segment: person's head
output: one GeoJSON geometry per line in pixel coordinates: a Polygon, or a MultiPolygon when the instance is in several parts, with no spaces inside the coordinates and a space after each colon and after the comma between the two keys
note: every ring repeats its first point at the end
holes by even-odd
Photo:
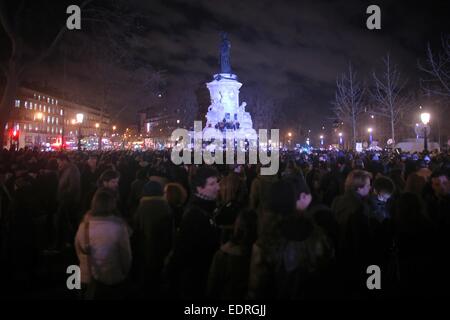
{"type": "Polygon", "coordinates": [[[435,171],[431,176],[431,185],[434,192],[436,196],[440,197],[443,196],[450,194],[450,187],[449,178],[445,171],[435,171]]]}
{"type": "Polygon", "coordinates": [[[297,202],[296,191],[294,185],[291,181],[284,180],[280,180],[272,184],[269,191],[268,195],[267,208],[270,212],[284,216],[288,215],[295,212],[296,208],[296,200],[297,202]]]}
{"type": "Polygon", "coordinates": [[[192,177],[191,182],[194,192],[202,195],[208,198],[213,199],[217,199],[220,188],[218,181],[218,174],[217,170],[211,167],[203,166],[198,169],[192,177]]]}
{"type": "Polygon", "coordinates": [[[117,199],[115,193],[111,189],[102,187],[98,189],[94,195],[91,204],[91,212],[90,210],[92,216],[102,216],[117,215],[117,199]]]}
{"type": "Polygon", "coordinates": [[[90,166],[95,168],[97,164],[97,157],[94,155],[90,155],[87,161],[87,164],[90,166]]]}
{"type": "Polygon", "coordinates": [[[352,191],[358,194],[363,197],[367,196],[370,192],[371,185],[370,184],[371,174],[364,170],[354,170],[350,172],[345,181],[345,191],[352,191]]]}
{"type": "Polygon", "coordinates": [[[144,185],[141,196],[142,195],[144,197],[154,197],[154,196],[158,197],[163,196],[163,189],[160,183],[156,181],[149,181],[144,185]]]}
{"type": "Polygon", "coordinates": [[[396,230],[400,232],[414,232],[418,231],[422,228],[426,227],[429,220],[425,212],[424,206],[419,195],[409,192],[405,192],[398,197],[395,202],[394,210],[393,215],[393,220],[396,230]]]}
{"type": "Polygon", "coordinates": [[[187,193],[185,189],[181,184],[177,183],[167,183],[164,189],[164,195],[167,201],[171,207],[178,207],[183,206],[187,199],[187,193]]]}
{"type": "Polygon", "coordinates": [[[424,188],[426,184],[426,181],[424,177],[419,175],[416,173],[412,173],[408,175],[408,176],[405,187],[405,192],[410,192],[419,195],[421,195],[424,188]]]}
{"type": "Polygon", "coordinates": [[[58,155],[57,159],[58,167],[60,170],[64,168],[69,162],[69,159],[67,155],[63,153],[62,153],[58,155]]]}
{"type": "Polygon", "coordinates": [[[237,199],[239,191],[240,191],[241,181],[239,177],[235,174],[230,174],[224,178],[220,181],[220,197],[222,202],[224,203],[228,203],[237,199]]]}
{"type": "Polygon", "coordinates": [[[98,183],[98,187],[104,187],[115,191],[118,189],[119,183],[120,173],[114,170],[107,170],[103,172],[99,178],[98,183]]]}
{"type": "Polygon", "coordinates": [[[379,201],[385,202],[389,199],[394,192],[395,190],[395,186],[393,182],[390,178],[384,176],[380,176],[375,179],[373,183],[373,189],[377,196],[379,201]]]}

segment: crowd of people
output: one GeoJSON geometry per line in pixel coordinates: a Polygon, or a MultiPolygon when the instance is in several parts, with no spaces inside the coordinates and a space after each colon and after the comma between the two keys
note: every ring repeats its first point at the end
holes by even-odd
{"type": "MultiPolygon", "coordinates": [[[[174,165],[170,160],[170,151],[102,151],[53,153],[30,150],[4,151],[0,152],[0,245],[2,280],[10,290],[23,293],[35,289],[39,267],[39,262],[44,257],[64,256],[68,264],[73,261],[80,266],[82,287],[78,297],[86,299],[130,299],[134,298],[167,299],[298,299],[369,298],[442,295],[449,285],[450,185],[450,155],[445,153],[417,154],[386,152],[317,151],[312,153],[284,152],[280,155],[280,171],[275,175],[260,175],[261,165],[174,165]],[[381,290],[368,290],[367,270],[373,264],[381,269],[381,290]]],[[[65,274],[66,268],[61,268],[58,272],[65,274]]]]}

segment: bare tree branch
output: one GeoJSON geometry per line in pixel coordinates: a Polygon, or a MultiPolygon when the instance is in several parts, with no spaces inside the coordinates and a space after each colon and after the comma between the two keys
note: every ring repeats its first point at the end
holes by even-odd
{"type": "Polygon", "coordinates": [[[418,62],[419,69],[425,73],[429,77],[420,80],[421,86],[427,93],[446,97],[450,97],[450,34],[441,37],[442,51],[434,54],[429,43],[426,50],[427,57],[425,62],[425,66],[418,62]]]}
{"type": "Polygon", "coordinates": [[[336,87],[335,98],[332,103],[333,107],[332,111],[339,120],[351,124],[353,147],[356,143],[357,137],[357,132],[356,134],[358,116],[365,111],[362,104],[362,100],[364,96],[365,89],[361,85],[356,79],[357,75],[355,71],[353,71],[351,63],[349,63],[349,67],[348,74],[342,74],[341,77],[336,80],[336,87]]]}

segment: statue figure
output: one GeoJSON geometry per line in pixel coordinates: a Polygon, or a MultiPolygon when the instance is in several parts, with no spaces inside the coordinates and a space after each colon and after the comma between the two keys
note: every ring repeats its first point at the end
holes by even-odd
{"type": "Polygon", "coordinates": [[[227,37],[227,33],[223,32],[221,34],[221,38],[220,59],[220,63],[221,69],[220,73],[226,73],[230,74],[232,73],[231,69],[230,56],[231,43],[227,37]]]}

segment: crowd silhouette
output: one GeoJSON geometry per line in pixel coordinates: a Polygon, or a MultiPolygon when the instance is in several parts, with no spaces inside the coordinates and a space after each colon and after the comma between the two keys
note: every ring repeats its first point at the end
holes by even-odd
{"type": "Polygon", "coordinates": [[[34,150],[4,151],[0,152],[0,241],[3,295],[18,297],[85,299],[203,299],[221,300],[236,299],[369,299],[443,295],[449,285],[450,183],[450,155],[436,152],[430,155],[383,152],[318,151],[310,154],[289,151],[281,153],[279,173],[271,176],[260,174],[261,165],[173,165],[169,151],[134,152],[130,151],[40,152],[34,150]],[[82,289],[73,294],[65,287],[66,267],[73,264],[80,265],[82,289]],[[381,290],[369,290],[367,286],[367,268],[373,264],[381,269],[381,290]]]}

